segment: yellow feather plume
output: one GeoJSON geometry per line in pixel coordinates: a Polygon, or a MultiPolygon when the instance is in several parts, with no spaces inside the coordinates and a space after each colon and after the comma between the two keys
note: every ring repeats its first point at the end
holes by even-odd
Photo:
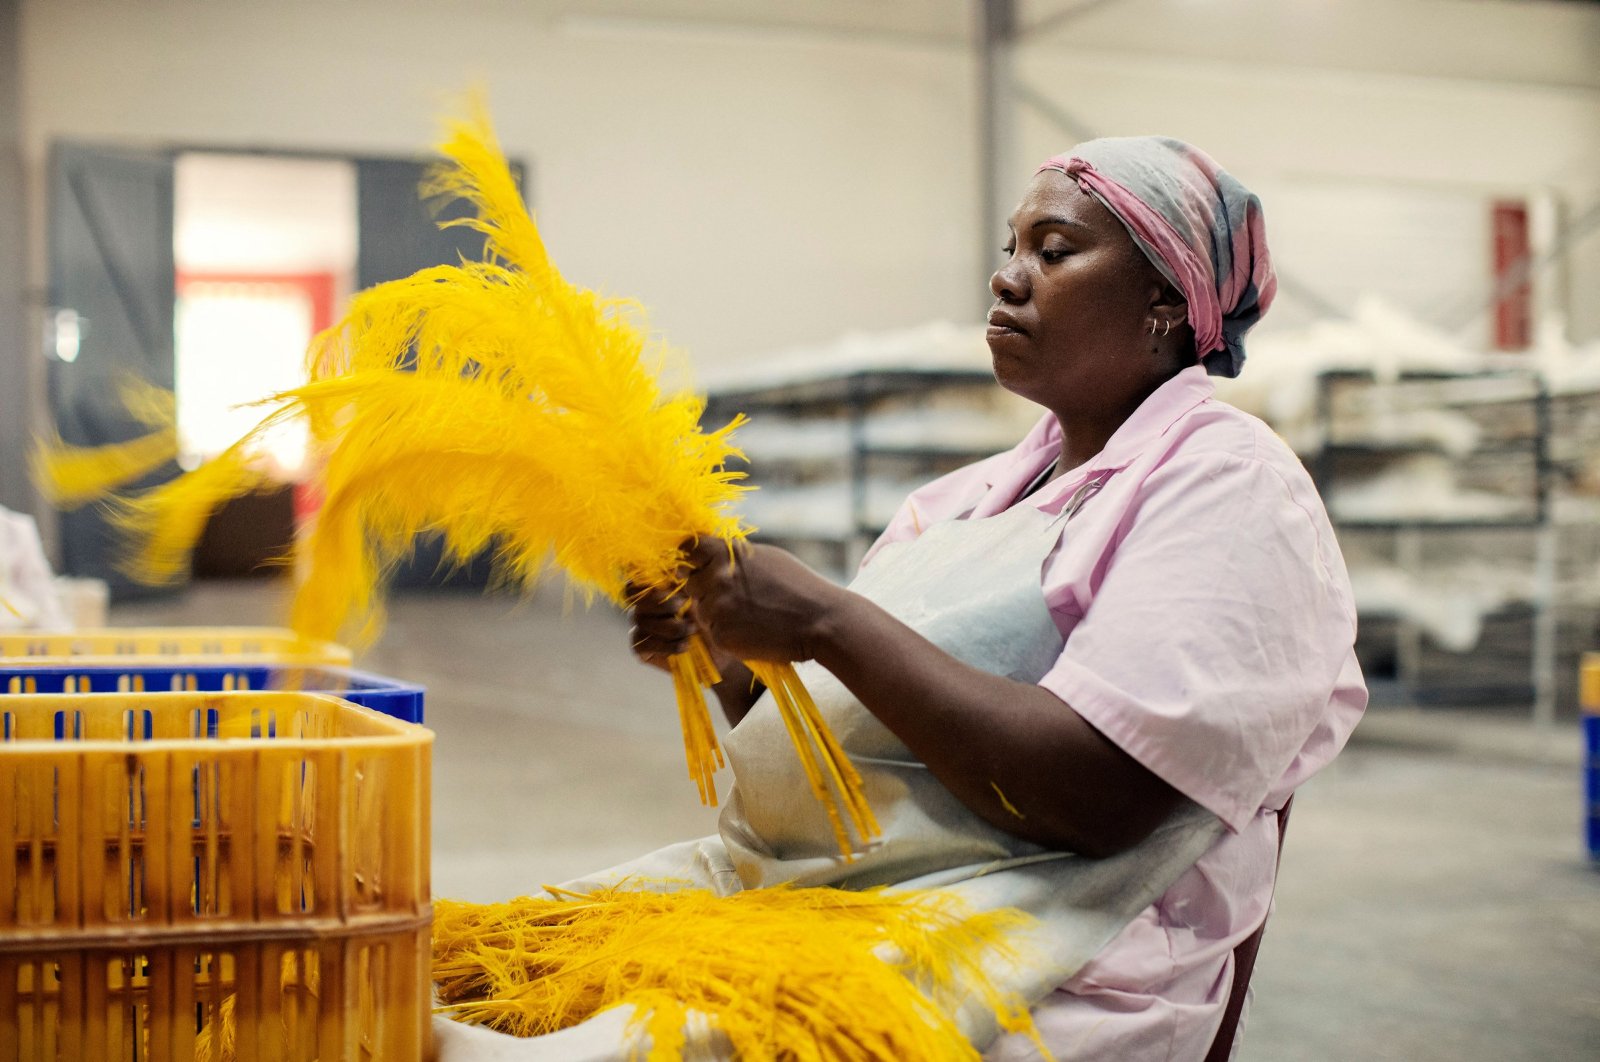
{"type": "Polygon", "coordinates": [[[142,545],[125,566],[142,581],[156,586],[180,581],[188,571],[192,550],[213,512],[227,500],[265,487],[267,479],[246,448],[237,444],[192,471],[140,494],[115,498],[111,504],[112,522],[142,545]]]}
{"type": "Polygon", "coordinates": [[[736,1058],[796,1060],[977,1060],[979,1056],[950,1016],[974,995],[995,1014],[1002,1029],[1032,1034],[1044,1057],[1025,1002],[998,989],[983,963],[1029,961],[1009,933],[1028,924],[1028,916],[1012,908],[975,914],[948,893],[777,887],[718,897],[704,890],[643,891],[636,882],[587,894],[551,890],[555,898],[523,898],[500,904],[434,903],[433,976],[442,1014],[516,1035],[534,1036],[573,1026],[615,1005],[634,1004],[633,1033],[649,1035],[647,1062],[675,1062],[683,1056],[685,1024],[698,1015],[727,1038],[736,1058]]]}
{"type": "Polygon", "coordinates": [[[539,231],[524,205],[520,190],[494,139],[487,109],[480,98],[469,100],[470,121],[453,123],[439,151],[457,165],[433,169],[423,187],[423,194],[438,201],[460,199],[475,207],[476,216],[459,218],[443,223],[448,227],[468,227],[486,237],[485,258],[503,262],[541,282],[551,269],[539,231]]]}
{"type": "Polygon", "coordinates": [[[178,447],[173,393],[130,377],[118,388],[124,408],[139,422],[155,431],[121,443],[97,447],[73,447],[56,438],[36,446],[30,456],[32,475],[47,500],[64,509],[73,509],[142,478],[176,459],[178,447]]]}

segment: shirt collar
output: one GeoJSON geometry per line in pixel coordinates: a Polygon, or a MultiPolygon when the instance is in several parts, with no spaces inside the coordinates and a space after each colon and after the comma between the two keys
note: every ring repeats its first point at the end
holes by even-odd
{"type": "MultiPolygon", "coordinates": [[[[1202,365],[1195,365],[1182,370],[1155,390],[1114,433],[1100,453],[1083,467],[1089,472],[1120,470],[1132,462],[1153,442],[1165,434],[1174,423],[1214,395],[1215,383],[1202,365]]],[[[1061,437],[1059,424],[1054,424],[1055,438],[1058,445],[1061,437]]]]}
{"type": "MultiPolygon", "coordinates": [[[[1182,370],[1155,390],[1114,433],[1100,452],[1079,468],[1043,488],[1042,493],[1056,487],[1079,483],[1090,474],[1116,472],[1127,466],[1177,421],[1197,406],[1214,395],[1215,384],[1202,365],[1195,365],[1182,370]]],[[[1062,437],[1060,425],[1054,413],[1046,413],[1013,452],[1022,466],[1032,469],[1021,478],[1027,482],[1058,453],[1062,437]]],[[[996,468],[986,479],[989,487],[1018,477],[1018,464],[1008,463],[1007,467],[996,468]]]]}

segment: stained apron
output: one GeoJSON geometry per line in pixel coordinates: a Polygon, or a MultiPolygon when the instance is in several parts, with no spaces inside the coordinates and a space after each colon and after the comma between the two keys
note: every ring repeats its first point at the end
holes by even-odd
{"type": "MultiPolygon", "coordinates": [[[[1118,855],[1096,860],[1042,847],[997,829],[966,807],[830,673],[812,662],[796,670],[858,771],[883,835],[848,863],[840,857],[829,817],[814,797],[771,694],[764,694],[723,742],[735,779],[715,836],[674,845],[570,884],[580,890],[629,879],[655,881],[654,888],[703,887],[723,894],[782,883],[850,888],[942,889],[961,896],[973,909],[1020,908],[1035,919],[1010,940],[1030,957],[1021,967],[992,955],[985,970],[1001,986],[1034,1004],[1066,981],[1198,860],[1224,829],[1217,817],[1186,800],[1146,840],[1118,855]]],[[[886,545],[850,586],[949,654],[980,670],[1035,685],[1055,663],[1065,645],[1041,594],[1041,568],[1092,489],[1079,493],[1058,516],[1021,504],[989,518],[941,521],[910,542],[886,545]]],[[[626,1059],[640,1044],[625,1034],[625,1008],[558,1033],[524,1041],[438,1021],[442,1062],[554,1060],[592,1062],[626,1059]]],[[[973,992],[971,1005],[953,1017],[980,1051],[998,1036],[997,1024],[973,992]]],[[[725,1058],[725,1043],[704,1026],[692,1034],[690,1058],[725,1058]]],[[[1003,794],[1006,778],[992,779],[1003,794]]]]}

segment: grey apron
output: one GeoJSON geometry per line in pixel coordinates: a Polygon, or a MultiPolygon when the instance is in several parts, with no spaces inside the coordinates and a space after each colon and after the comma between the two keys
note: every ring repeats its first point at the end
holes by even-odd
{"type": "MultiPolygon", "coordinates": [[[[724,742],[735,780],[715,837],[679,844],[574,884],[579,890],[629,877],[677,880],[727,893],[781,883],[859,888],[882,884],[907,889],[942,888],[961,895],[973,909],[1020,908],[1036,919],[1016,940],[1031,958],[1024,968],[994,959],[986,967],[996,983],[1034,1004],[1067,980],[1195,863],[1224,827],[1212,814],[1186,800],[1150,837],[1126,852],[1099,861],[1041,847],[999,830],[965,807],[833,676],[816,664],[801,664],[798,673],[862,777],[866,795],[882,829],[882,837],[847,863],[840,857],[826,812],[816,802],[770,694],[762,697],[724,742]]],[[[955,657],[976,668],[1033,685],[1052,667],[1065,645],[1041,594],[1041,569],[1071,517],[1100,484],[1094,480],[1056,517],[1022,504],[990,518],[942,521],[911,542],[888,545],[850,586],[955,657]]],[[[627,1057],[630,1046],[617,1042],[615,1017],[586,1044],[580,1034],[600,1020],[521,1044],[527,1048],[548,1041],[562,1053],[462,1054],[445,1060],[476,1058],[600,1060],[627,1057]]],[[[994,1018],[970,992],[973,1005],[955,1018],[980,1051],[998,1036],[994,1018]]],[[[713,1038],[699,1043],[713,1058],[718,1051],[713,1038]]]]}

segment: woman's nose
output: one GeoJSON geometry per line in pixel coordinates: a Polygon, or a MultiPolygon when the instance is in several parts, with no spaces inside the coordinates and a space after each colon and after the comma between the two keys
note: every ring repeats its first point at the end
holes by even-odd
{"type": "Polygon", "coordinates": [[[1026,280],[1013,258],[1003,265],[992,274],[990,284],[992,294],[999,300],[1009,303],[1019,303],[1027,300],[1029,292],[1026,280]]]}

